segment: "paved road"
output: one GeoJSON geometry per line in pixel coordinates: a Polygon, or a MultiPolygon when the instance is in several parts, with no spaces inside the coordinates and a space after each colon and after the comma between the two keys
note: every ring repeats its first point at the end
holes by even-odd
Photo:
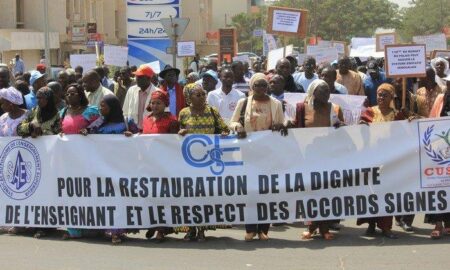
{"type": "Polygon", "coordinates": [[[137,235],[131,235],[127,241],[118,246],[112,246],[109,241],[101,239],[84,239],[80,241],[60,241],[60,234],[43,239],[34,239],[28,236],[20,236],[0,235],[0,269],[43,269],[47,270],[58,269],[140,269],[193,269],[197,270],[208,269],[244,269],[248,270],[257,269],[305,269],[309,270],[320,269],[371,270],[390,269],[401,270],[421,269],[446,270],[450,269],[450,235],[438,240],[430,240],[429,235],[432,226],[422,224],[423,216],[421,215],[416,218],[416,232],[412,234],[403,233],[398,227],[394,228],[401,238],[392,240],[381,237],[371,238],[362,237],[366,227],[355,226],[355,220],[350,220],[343,223],[344,227],[337,235],[337,239],[333,241],[325,241],[319,237],[308,241],[299,240],[299,234],[304,230],[302,226],[290,226],[272,227],[269,235],[271,239],[267,242],[256,241],[248,243],[243,241],[244,232],[243,227],[207,232],[207,241],[202,243],[194,242],[185,243],[182,239],[182,235],[172,235],[164,244],[146,240],[143,232],[137,235]]]}

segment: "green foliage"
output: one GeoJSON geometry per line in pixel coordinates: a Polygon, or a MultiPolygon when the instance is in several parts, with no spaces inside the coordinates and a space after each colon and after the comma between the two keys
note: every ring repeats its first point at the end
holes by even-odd
{"type": "Polygon", "coordinates": [[[233,17],[231,22],[230,27],[235,27],[237,30],[238,47],[239,51],[249,51],[259,53],[261,54],[263,46],[262,43],[262,37],[253,37],[253,30],[258,29],[265,29],[266,20],[267,16],[267,10],[264,8],[262,8],[260,13],[254,14],[248,14],[242,13],[237,15],[233,17]]]}

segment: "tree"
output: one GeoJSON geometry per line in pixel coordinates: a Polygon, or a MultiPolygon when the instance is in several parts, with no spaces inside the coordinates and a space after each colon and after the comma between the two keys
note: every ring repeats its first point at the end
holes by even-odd
{"type": "Polygon", "coordinates": [[[252,14],[241,13],[236,15],[232,18],[231,27],[235,27],[237,31],[237,35],[238,45],[239,51],[249,51],[253,52],[262,53],[262,37],[253,37],[253,30],[263,28],[263,14],[266,13],[263,8],[260,13],[252,14]]]}
{"type": "Polygon", "coordinates": [[[413,6],[402,10],[402,25],[400,29],[400,33],[405,40],[410,40],[412,36],[421,35],[433,34],[441,31],[444,26],[450,26],[450,0],[417,0],[412,2],[413,6]]]}

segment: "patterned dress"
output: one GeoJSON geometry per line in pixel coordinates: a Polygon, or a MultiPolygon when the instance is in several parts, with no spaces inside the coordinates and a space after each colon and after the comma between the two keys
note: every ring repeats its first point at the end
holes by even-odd
{"type": "Polygon", "coordinates": [[[0,137],[18,136],[17,135],[17,126],[27,117],[27,113],[25,113],[21,116],[15,119],[10,118],[8,113],[4,113],[0,118],[0,137]]]}
{"type": "Polygon", "coordinates": [[[43,123],[39,115],[39,107],[33,109],[29,115],[27,115],[26,119],[21,122],[17,128],[17,134],[20,136],[31,136],[31,132],[30,125],[31,123],[36,124],[40,126],[42,131],[42,135],[52,135],[59,134],[61,131],[60,118],[58,112],[50,119],[44,122],[43,123]]]}

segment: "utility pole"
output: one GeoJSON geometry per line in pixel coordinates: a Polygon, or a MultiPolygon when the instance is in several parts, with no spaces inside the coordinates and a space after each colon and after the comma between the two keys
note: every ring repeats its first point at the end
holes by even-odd
{"type": "Polygon", "coordinates": [[[48,10],[48,0],[44,0],[44,27],[45,51],[45,57],[46,73],[48,77],[50,74],[51,69],[50,66],[51,66],[50,59],[50,52],[49,35],[48,10]]]}

